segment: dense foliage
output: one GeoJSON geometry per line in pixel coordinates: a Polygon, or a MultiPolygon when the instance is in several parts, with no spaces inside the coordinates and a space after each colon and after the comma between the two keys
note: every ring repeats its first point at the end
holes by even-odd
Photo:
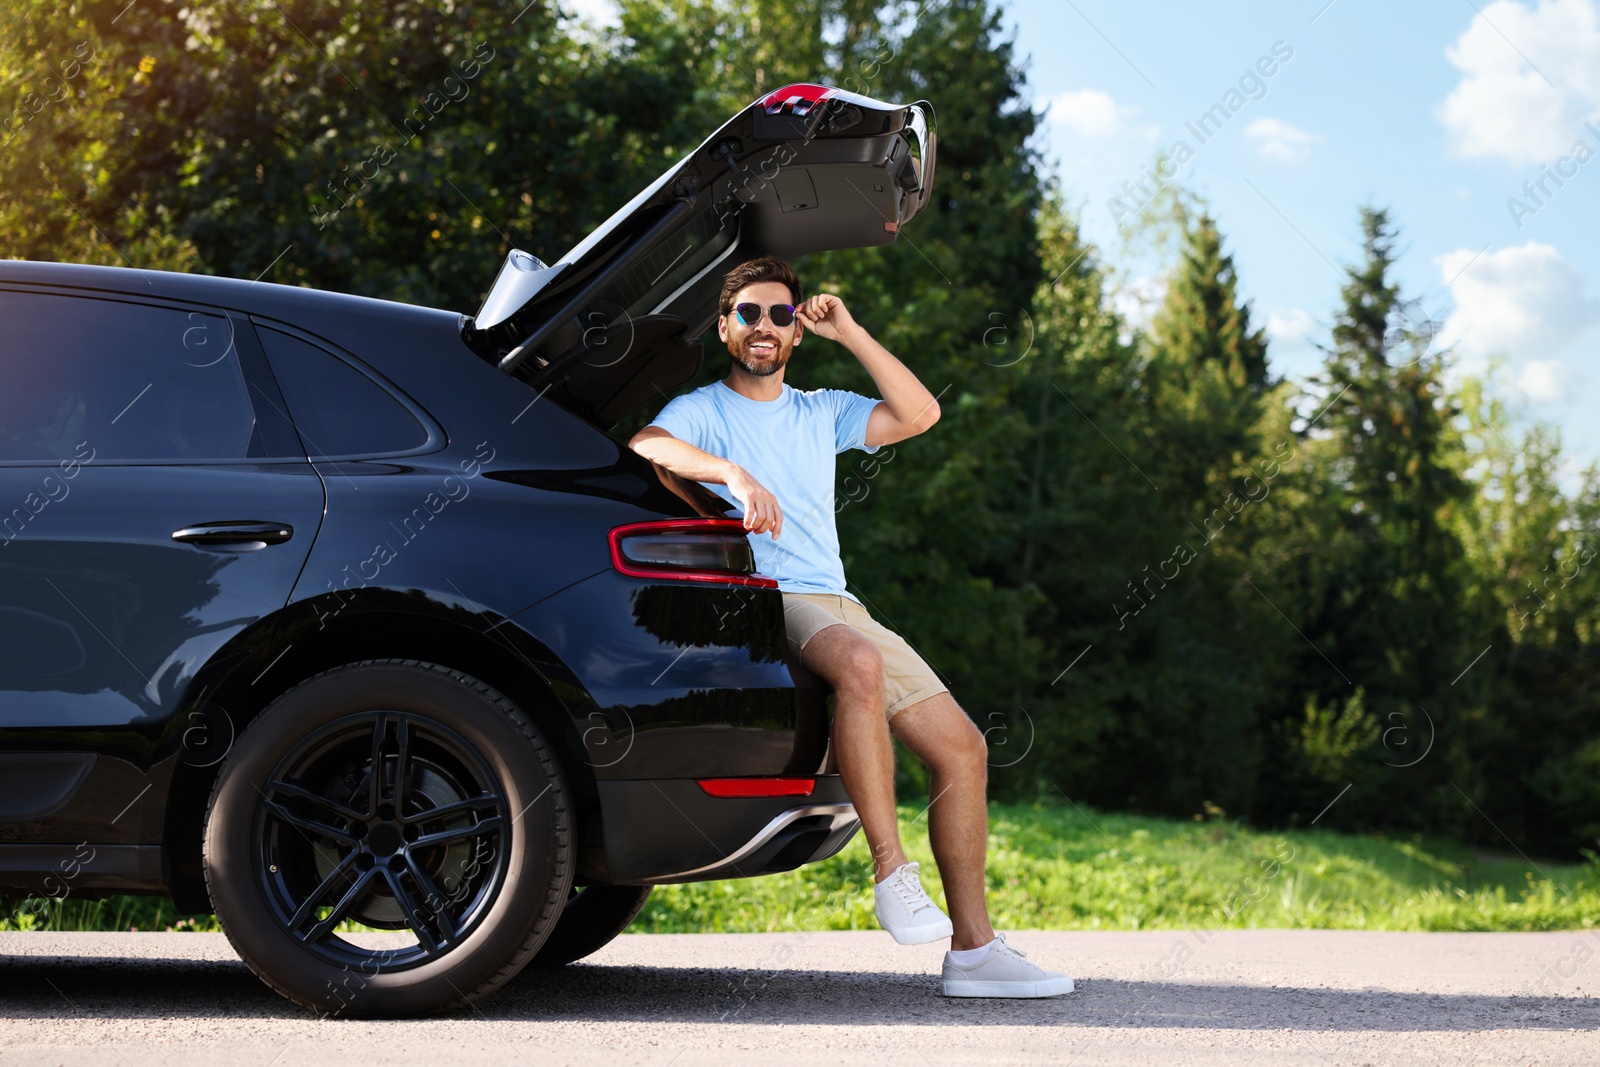
{"type": "MultiPolygon", "coordinates": [[[[838,516],[852,585],[877,614],[921,649],[990,738],[995,793],[1018,800],[1069,795],[1105,808],[1185,815],[1217,808],[1257,824],[1444,833],[1498,847],[1571,854],[1600,837],[1600,700],[1596,648],[1600,476],[1591,468],[1575,497],[1558,491],[1559,441],[1545,428],[1519,431],[1488,383],[1460,380],[1393,278],[1397,225],[1383,209],[1360,209],[1363,254],[1329,302],[1333,324],[1321,379],[1299,384],[1273,379],[1266,339],[1243,301],[1225,237],[1203,205],[1181,197],[1161,223],[1178,237],[1162,303],[1149,324],[1129,324],[1112,307],[1107,252],[1085,244],[1057,186],[1041,173],[1019,59],[991,0],[623,1],[621,28],[595,32],[564,18],[551,2],[460,2],[13,0],[0,11],[0,255],[201,271],[318,286],[472,311],[509,246],[554,258],[751,98],[790,81],[821,80],[887,99],[931,98],[939,113],[939,171],[935,202],[892,247],[819,256],[801,264],[810,291],[833,291],[941,397],[939,426],[874,464],[843,456],[840,475],[856,479],[838,516]]],[[[871,390],[867,375],[840,346],[808,346],[790,381],[871,390]]]]}

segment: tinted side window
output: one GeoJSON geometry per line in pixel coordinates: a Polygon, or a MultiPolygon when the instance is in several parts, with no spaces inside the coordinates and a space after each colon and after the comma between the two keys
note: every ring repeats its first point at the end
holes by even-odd
{"type": "Polygon", "coordinates": [[[422,446],[428,439],[428,430],[398,401],[369,378],[335,356],[298,338],[264,327],[258,331],[294,423],[312,458],[378,454],[405,451],[422,446]]]}
{"type": "Polygon", "coordinates": [[[230,319],[220,316],[109,300],[0,290],[0,460],[48,463],[70,458],[81,443],[93,448],[96,461],[186,462],[247,459],[256,422],[232,340],[230,319]]]}

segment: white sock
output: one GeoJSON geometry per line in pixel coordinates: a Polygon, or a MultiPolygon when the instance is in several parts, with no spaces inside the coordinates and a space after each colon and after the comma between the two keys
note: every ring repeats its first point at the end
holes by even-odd
{"type": "Polygon", "coordinates": [[[970,967],[982,961],[993,949],[999,938],[997,937],[990,942],[977,948],[965,950],[951,950],[947,953],[952,962],[959,966],[970,967]]]}

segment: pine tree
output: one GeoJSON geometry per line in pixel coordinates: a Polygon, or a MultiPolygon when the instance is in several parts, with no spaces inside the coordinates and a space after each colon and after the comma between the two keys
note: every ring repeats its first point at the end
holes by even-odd
{"type": "Polygon", "coordinates": [[[1300,658],[1314,706],[1346,706],[1358,686],[1365,694],[1366,715],[1395,743],[1405,737],[1410,748],[1373,751],[1364,776],[1335,821],[1376,818],[1385,823],[1426,826],[1438,801],[1458,805],[1444,794],[1465,765],[1459,719],[1460,694],[1451,692],[1451,682],[1472,657],[1471,627],[1461,612],[1465,583],[1463,549],[1454,524],[1472,492],[1460,473],[1461,436],[1452,423],[1458,414],[1443,385],[1445,354],[1433,350],[1431,332],[1391,278],[1396,232],[1385,210],[1362,209],[1363,259],[1344,286],[1320,383],[1327,401],[1317,429],[1328,437],[1331,502],[1337,518],[1319,563],[1303,562],[1304,630],[1311,645],[1300,658]],[[1403,767],[1431,738],[1434,747],[1423,761],[1403,767]]]}
{"type": "Polygon", "coordinates": [[[1203,209],[1196,218],[1185,212],[1179,263],[1170,275],[1163,306],[1152,323],[1151,340],[1157,351],[1172,354],[1171,362],[1196,367],[1217,367],[1236,394],[1260,394],[1268,384],[1265,332],[1262,328],[1251,329],[1249,308],[1239,300],[1237,276],[1232,256],[1223,251],[1221,234],[1214,218],[1203,209]]]}
{"type": "Polygon", "coordinates": [[[1083,244],[1072,221],[1052,205],[1040,225],[1047,272],[1057,278],[1035,297],[1040,357],[1015,397],[1033,429],[1032,467],[1048,477],[1028,479],[1029,497],[1017,507],[1029,517],[1023,573],[1046,597],[1029,628],[1041,634],[1056,672],[1077,661],[1069,673],[1041,680],[1039,706],[1049,708],[1046,767],[1092,803],[1190,816],[1212,803],[1238,815],[1250,812],[1262,749],[1256,725],[1281,657],[1262,654],[1281,638],[1262,616],[1268,609],[1239,587],[1266,487],[1250,464],[1259,465],[1264,416],[1282,407],[1267,379],[1264,336],[1252,328],[1214,221],[1199,213],[1181,215],[1183,252],[1168,278],[1168,296],[1149,337],[1122,341],[1125,326],[1109,308],[1095,250],[1083,244]]]}
{"type": "Polygon", "coordinates": [[[1275,636],[1263,614],[1271,610],[1241,584],[1272,489],[1273,456],[1263,454],[1263,419],[1277,401],[1268,375],[1265,331],[1251,325],[1249,307],[1239,294],[1237,273],[1214,218],[1189,195],[1173,203],[1170,222],[1178,227],[1177,261],[1167,275],[1165,296],[1144,340],[1139,378],[1144,415],[1135,444],[1160,492],[1147,497],[1140,509],[1146,525],[1164,539],[1155,558],[1135,562],[1135,588],[1124,607],[1151,600],[1136,617],[1149,636],[1131,643],[1129,668],[1159,684],[1143,713],[1151,725],[1149,750],[1161,756],[1160,772],[1136,787],[1162,810],[1187,816],[1211,802],[1243,814],[1254,805],[1254,778],[1264,752],[1256,726],[1268,696],[1277,661],[1261,654],[1275,636]]]}
{"type": "Polygon", "coordinates": [[[1249,307],[1239,299],[1233,258],[1225,253],[1216,221],[1205,210],[1194,211],[1180,204],[1175,211],[1181,234],[1178,262],[1168,276],[1164,301],[1149,327],[1149,359],[1143,375],[1151,404],[1160,411],[1159,436],[1150,442],[1150,455],[1159,455],[1167,494],[1193,520],[1202,523],[1208,501],[1226,494],[1224,486],[1260,448],[1255,436],[1268,386],[1265,330],[1251,327],[1249,307]]]}

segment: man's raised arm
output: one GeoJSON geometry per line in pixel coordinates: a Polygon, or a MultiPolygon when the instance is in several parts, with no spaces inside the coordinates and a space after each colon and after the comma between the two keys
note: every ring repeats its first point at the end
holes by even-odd
{"type": "Polygon", "coordinates": [[[782,511],[775,496],[741,467],[726,459],[707,453],[688,442],[676,438],[660,426],[648,425],[633,436],[627,444],[633,451],[680,476],[694,481],[724,484],[743,507],[745,528],[753,532],[770,532],[775,540],[780,536],[782,527],[782,511]]]}
{"type": "Polygon", "coordinates": [[[841,343],[853,354],[873,378],[884,399],[870,413],[864,440],[868,447],[895,443],[924,432],[939,420],[940,410],[937,400],[914,373],[871,336],[853,317],[840,298],[833,294],[821,293],[807,299],[795,312],[804,326],[821,337],[841,343]]]}

